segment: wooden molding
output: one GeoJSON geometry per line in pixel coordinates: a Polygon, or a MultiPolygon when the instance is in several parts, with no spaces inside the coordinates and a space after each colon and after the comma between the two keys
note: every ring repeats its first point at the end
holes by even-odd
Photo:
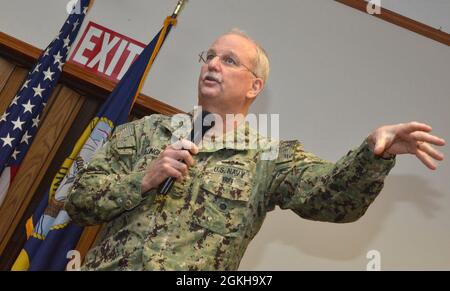
{"type": "MultiPolygon", "coordinates": [[[[447,33],[424,24],[409,18],[401,15],[392,11],[381,7],[381,14],[373,14],[372,16],[379,18],[404,28],[444,44],[450,47],[450,34],[447,33]]],[[[335,0],[335,1],[351,7],[361,11],[369,15],[366,10],[368,3],[363,0],[335,0]]]]}
{"type": "MultiPolygon", "coordinates": [[[[85,70],[81,67],[68,61],[64,66],[61,78],[60,83],[66,84],[71,88],[80,92],[87,96],[91,96],[102,99],[106,99],[115,87],[116,83],[99,76],[91,72],[85,70]]],[[[31,45],[21,41],[0,31],[0,54],[4,55],[6,58],[11,59],[27,67],[33,66],[43,51],[31,45]]],[[[147,115],[156,113],[172,115],[183,111],[143,94],[140,94],[133,108],[132,112],[141,115],[147,115]]]]}

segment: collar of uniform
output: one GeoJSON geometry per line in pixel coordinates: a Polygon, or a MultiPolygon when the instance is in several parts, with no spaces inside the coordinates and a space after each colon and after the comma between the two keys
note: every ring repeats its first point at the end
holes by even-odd
{"type": "MultiPolygon", "coordinates": [[[[172,116],[164,116],[164,117],[160,123],[164,128],[166,128],[172,135],[176,130],[178,134],[181,134],[181,137],[184,138],[188,137],[189,133],[190,133],[190,129],[186,128],[185,130],[181,130],[184,124],[185,123],[181,120],[178,122],[172,120],[172,116]]],[[[187,113],[181,113],[183,114],[187,114],[191,119],[193,115],[192,111],[187,113]]]]}
{"type": "Polygon", "coordinates": [[[249,126],[248,122],[242,122],[233,130],[228,132],[224,135],[218,138],[212,138],[208,135],[202,140],[202,145],[199,149],[200,152],[213,152],[222,149],[245,150],[255,148],[258,144],[260,136],[249,126]]]}
{"type": "MultiPolygon", "coordinates": [[[[206,138],[202,139],[202,143],[199,147],[199,152],[214,152],[222,149],[245,150],[255,148],[262,142],[261,137],[254,129],[250,127],[248,122],[241,122],[235,129],[218,138],[212,138],[206,134],[206,138]]],[[[181,129],[184,123],[181,121],[174,124],[171,117],[166,117],[161,121],[161,125],[173,134],[176,130],[180,138],[186,138],[190,135],[191,128],[181,129]]],[[[193,116],[193,111],[186,113],[192,118],[193,116]]]]}

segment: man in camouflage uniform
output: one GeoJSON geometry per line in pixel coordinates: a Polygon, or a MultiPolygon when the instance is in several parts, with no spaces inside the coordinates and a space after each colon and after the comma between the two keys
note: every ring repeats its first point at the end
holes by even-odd
{"type": "MultiPolygon", "coordinates": [[[[362,144],[335,163],[328,162],[304,150],[299,141],[281,141],[276,159],[263,158],[271,141],[259,135],[244,122],[232,123],[232,130],[221,131],[223,138],[206,138],[201,148],[183,139],[177,146],[171,143],[173,133],[185,138],[190,130],[185,130],[182,123],[172,122],[171,118],[160,115],[153,115],[118,127],[109,141],[80,173],[66,203],[66,209],[75,223],[83,225],[107,223],[98,244],[88,253],[83,270],[236,270],[247,247],[262,225],[267,212],[278,206],[282,209],[290,209],[303,218],[338,223],[352,222],[362,216],[382,188],[384,179],[395,163],[395,155],[408,153],[416,155],[428,168],[436,168],[432,159],[442,160],[443,156],[429,144],[444,145],[443,140],[428,133],[432,129],[427,125],[415,122],[381,127],[372,132],[362,144]],[[168,176],[178,179],[167,196],[159,194],[157,188],[168,176]],[[257,140],[258,147],[249,146],[249,140],[257,140]]],[[[246,114],[253,101],[263,88],[268,76],[269,66],[266,54],[260,46],[241,32],[233,31],[220,37],[202,57],[204,61],[199,80],[199,103],[204,109],[217,114],[225,119],[226,114],[246,114]]],[[[226,120],[222,130],[228,125],[226,120]]]]}

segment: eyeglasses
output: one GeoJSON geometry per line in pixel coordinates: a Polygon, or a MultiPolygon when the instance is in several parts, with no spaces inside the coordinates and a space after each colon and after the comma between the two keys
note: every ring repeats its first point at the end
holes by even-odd
{"type": "Polygon", "coordinates": [[[231,54],[218,55],[213,52],[209,51],[204,51],[199,54],[199,62],[202,62],[206,64],[209,64],[214,58],[218,56],[220,61],[224,66],[236,69],[240,67],[244,67],[247,70],[254,75],[254,77],[258,78],[258,76],[249,68],[245,65],[241,63],[240,62],[239,60],[235,55],[231,54]]]}

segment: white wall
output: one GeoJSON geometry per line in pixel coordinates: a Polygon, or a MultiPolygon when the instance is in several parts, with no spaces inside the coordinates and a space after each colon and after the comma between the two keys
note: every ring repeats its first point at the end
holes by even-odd
{"type": "MultiPolygon", "coordinates": [[[[335,161],[350,149],[359,145],[371,130],[380,125],[415,120],[427,122],[433,125],[435,133],[450,141],[450,52],[449,47],[330,0],[190,0],[179,19],[178,26],[172,31],[151,72],[142,92],[184,110],[190,110],[196,101],[196,85],[199,69],[197,53],[204,49],[220,34],[236,26],[245,30],[265,47],[271,57],[272,71],[268,86],[255,105],[254,112],[281,113],[281,137],[287,139],[300,139],[309,150],[324,158],[335,161]]],[[[450,145],[442,149],[447,158],[435,172],[429,171],[413,157],[400,157],[380,196],[361,220],[353,224],[339,225],[307,221],[299,218],[290,212],[277,210],[269,214],[262,229],[250,246],[241,264],[241,270],[365,269],[367,263],[366,254],[371,249],[380,250],[382,269],[450,269],[450,145]]],[[[172,12],[176,1],[158,0],[97,0],[85,24],[91,20],[143,42],[148,42],[160,28],[164,17],[172,12]]],[[[57,0],[25,1],[17,0],[4,2],[0,11],[0,30],[41,48],[45,47],[56,33],[65,18],[63,1],[57,0]]]]}

